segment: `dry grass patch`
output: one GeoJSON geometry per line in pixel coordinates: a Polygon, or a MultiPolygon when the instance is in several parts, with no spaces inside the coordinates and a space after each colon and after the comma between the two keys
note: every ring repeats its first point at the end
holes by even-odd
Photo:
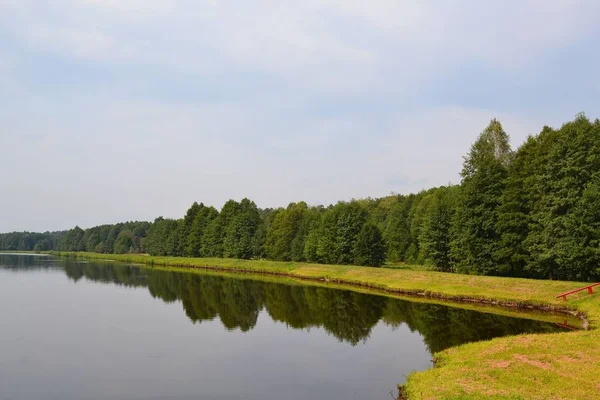
{"type": "Polygon", "coordinates": [[[511,361],[508,361],[505,360],[501,361],[489,361],[488,364],[493,368],[499,368],[503,369],[507,368],[511,365],[511,361]]]}
{"type": "Polygon", "coordinates": [[[524,355],[520,354],[515,354],[514,353],[513,358],[522,363],[528,365],[546,370],[550,370],[550,365],[544,362],[536,360],[533,360],[524,355]]]}

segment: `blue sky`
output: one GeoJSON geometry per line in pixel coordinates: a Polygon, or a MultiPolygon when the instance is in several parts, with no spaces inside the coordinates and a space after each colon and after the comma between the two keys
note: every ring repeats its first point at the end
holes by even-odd
{"type": "Polygon", "coordinates": [[[492,117],[500,119],[516,148],[528,134],[539,132],[543,125],[558,126],[582,111],[592,118],[600,117],[600,75],[596,72],[600,61],[600,8],[596,1],[394,1],[306,0],[302,2],[276,1],[57,0],[47,4],[28,0],[0,0],[0,226],[0,230],[50,230],[130,220],[152,220],[157,216],[180,217],[194,200],[220,207],[227,199],[249,197],[263,207],[285,206],[292,201],[305,200],[312,204],[328,204],[338,200],[409,192],[457,181],[463,155],[492,117]]]}

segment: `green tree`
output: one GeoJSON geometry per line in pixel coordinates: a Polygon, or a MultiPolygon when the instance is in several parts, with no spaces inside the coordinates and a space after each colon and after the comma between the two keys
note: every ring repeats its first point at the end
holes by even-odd
{"type": "MultiPolygon", "coordinates": [[[[539,167],[539,140],[531,135],[518,150],[508,169],[505,189],[502,194],[498,214],[498,220],[496,226],[497,231],[500,236],[500,242],[494,257],[498,265],[498,269],[501,274],[513,276],[528,276],[527,268],[531,261],[531,255],[526,243],[531,223],[532,206],[537,199],[532,189],[539,167]]],[[[546,127],[546,131],[551,129],[546,127]]]]}
{"type": "Polygon", "coordinates": [[[380,267],[385,263],[386,255],[386,247],[381,233],[379,229],[375,224],[368,223],[363,226],[356,239],[353,252],[356,265],[361,265],[375,267],[380,267]]]}
{"type": "Polygon", "coordinates": [[[201,203],[190,228],[187,238],[186,254],[193,257],[198,257],[202,256],[202,238],[209,224],[217,218],[219,214],[217,210],[213,207],[207,207],[201,203]]]}
{"type": "MultiPolygon", "coordinates": [[[[293,244],[302,226],[305,216],[308,212],[308,207],[306,203],[302,202],[298,203],[292,203],[285,209],[277,210],[274,214],[273,220],[267,233],[265,245],[265,251],[268,258],[275,260],[283,260],[288,261],[292,260],[293,244]]],[[[298,248],[303,247],[303,244],[297,243],[296,245],[298,248]]]]}
{"type": "Polygon", "coordinates": [[[260,218],[260,222],[253,239],[253,254],[255,258],[262,259],[267,258],[265,247],[267,239],[267,235],[277,210],[269,209],[259,210],[260,218]]]}
{"type": "Polygon", "coordinates": [[[137,248],[135,238],[132,232],[128,230],[122,230],[119,234],[115,242],[114,248],[114,252],[117,254],[133,253],[137,251],[137,248]]]}
{"type": "Polygon", "coordinates": [[[82,240],[85,232],[77,226],[69,231],[61,238],[59,245],[59,250],[64,251],[81,251],[85,250],[85,246],[82,240]]]}
{"type": "Polygon", "coordinates": [[[339,254],[337,263],[344,264],[351,264],[354,260],[353,253],[356,241],[361,230],[367,219],[368,215],[364,206],[355,201],[341,205],[338,219],[337,236],[337,253],[339,254]]]}
{"type": "Polygon", "coordinates": [[[189,257],[194,255],[193,250],[190,246],[190,233],[192,229],[193,222],[195,221],[196,217],[200,211],[204,208],[203,204],[200,205],[195,201],[187,211],[183,219],[179,232],[180,236],[179,239],[179,247],[178,251],[181,255],[189,257]]]}
{"type": "Polygon", "coordinates": [[[222,221],[219,215],[217,217],[210,221],[207,225],[201,237],[201,253],[203,257],[223,257],[222,240],[222,221]]]}
{"type": "Polygon", "coordinates": [[[350,202],[340,202],[324,210],[320,218],[317,213],[311,214],[308,223],[310,230],[306,235],[303,255],[308,261],[335,264],[350,264],[354,262],[353,251],[358,234],[367,220],[368,215],[364,205],[356,201],[350,202]]]}
{"type": "Polygon", "coordinates": [[[482,133],[472,147],[465,159],[461,175],[462,179],[459,211],[455,220],[457,227],[453,230],[456,234],[453,244],[453,256],[457,261],[455,270],[462,272],[484,274],[495,274],[499,273],[494,257],[499,249],[500,241],[500,236],[496,228],[501,201],[501,197],[504,190],[508,167],[512,158],[508,135],[504,131],[500,122],[494,119],[482,133]]]}
{"type": "Polygon", "coordinates": [[[386,242],[387,248],[388,260],[394,262],[405,261],[405,257],[408,249],[412,241],[410,226],[409,213],[415,197],[413,194],[404,198],[399,202],[392,205],[388,214],[385,225],[384,237],[386,242]]]}
{"type": "Polygon", "coordinates": [[[311,207],[306,209],[306,211],[302,213],[302,217],[299,222],[293,239],[291,245],[291,257],[292,261],[306,261],[305,253],[304,253],[309,234],[313,230],[317,230],[319,225],[322,208],[318,207],[311,207]]]}
{"type": "Polygon", "coordinates": [[[322,229],[322,217],[318,217],[320,218],[314,223],[309,232],[306,238],[304,247],[303,252],[303,256],[307,261],[317,263],[322,261],[319,255],[319,244],[321,236],[322,229]]]}
{"type": "Polygon", "coordinates": [[[254,236],[258,229],[260,222],[260,217],[258,209],[255,203],[247,199],[243,199],[239,204],[237,209],[237,213],[233,215],[225,229],[225,235],[223,241],[223,256],[242,259],[249,259],[253,257],[253,248],[254,236]]]}
{"type": "Polygon", "coordinates": [[[48,251],[52,250],[52,245],[50,241],[46,238],[43,238],[43,239],[36,243],[35,247],[34,245],[34,250],[37,251],[48,251]]]}
{"type": "Polygon", "coordinates": [[[180,233],[179,232],[180,223],[178,220],[166,219],[159,217],[154,222],[150,228],[146,242],[147,251],[150,255],[169,256],[177,256],[178,254],[180,233]]]}
{"type": "Polygon", "coordinates": [[[405,258],[409,263],[424,264],[424,259],[423,252],[421,248],[420,237],[421,239],[421,231],[427,217],[427,211],[433,198],[432,194],[436,189],[431,189],[429,190],[420,192],[412,203],[409,214],[410,242],[405,258]]]}
{"type": "MultiPolygon", "coordinates": [[[[235,217],[240,213],[240,203],[233,200],[228,200],[223,206],[217,218],[216,218],[208,224],[201,240],[202,244],[202,254],[207,257],[222,257],[226,254],[228,255],[233,252],[233,248],[228,248],[226,253],[224,243],[225,237],[230,231],[230,225],[235,217]]],[[[229,246],[233,246],[233,236],[230,240],[229,246]]],[[[232,231],[230,235],[235,235],[232,231]]]]}
{"type": "Polygon", "coordinates": [[[453,261],[451,255],[451,231],[452,223],[456,209],[456,194],[459,188],[455,186],[453,187],[440,187],[431,193],[431,200],[428,205],[422,227],[421,227],[419,240],[421,247],[422,255],[425,263],[434,266],[437,270],[444,271],[452,271],[453,267],[453,261]]]}
{"type": "Polygon", "coordinates": [[[90,229],[90,233],[85,241],[85,245],[86,251],[91,252],[95,251],[95,249],[101,241],[100,240],[100,236],[95,232],[90,229]]]}
{"type": "Polygon", "coordinates": [[[585,188],[582,196],[566,219],[565,227],[569,233],[560,243],[560,249],[565,250],[559,253],[560,257],[557,261],[563,267],[562,278],[584,281],[596,281],[600,279],[600,172],[597,172],[585,188]]]}
{"type": "Polygon", "coordinates": [[[558,130],[539,135],[541,166],[537,172],[532,191],[536,199],[532,206],[530,231],[526,241],[532,260],[528,269],[540,277],[556,279],[579,279],[584,276],[590,277],[587,253],[588,244],[594,241],[594,212],[586,210],[594,204],[594,194],[595,177],[600,171],[600,122],[591,123],[582,113],[558,130]]]}

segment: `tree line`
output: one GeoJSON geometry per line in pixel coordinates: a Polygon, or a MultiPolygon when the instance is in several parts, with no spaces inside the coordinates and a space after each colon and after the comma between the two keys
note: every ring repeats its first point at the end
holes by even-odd
{"type": "Polygon", "coordinates": [[[472,145],[464,160],[460,184],[443,186],[408,195],[394,195],[376,199],[359,199],[328,206],[311,206],[304,202],[293,203],[285,208],[261,209],[251,200],[229,201],[219,210],[211,206],[194,203],[182,219],[157,218],[153,223],[126,223],[83,230],[76,227],[51,245],[56,249],[104,252],[146,252],[153,255],[199,257],[225,257],[372,266],[382,266],[385,262],[427,265],[436,270],[461,273],[588,281],[600,279],[600,120],[591,121],[582,114],[558,129],[545,126],[539,134],[532,135],[516,150],[511,149],[509,137],[498,120],[493,119],[472,145]]]}
{"type": "Polygon", "coordinates": [[[304,202],[290,204],[287,208],[260,210],[252,200],[244,199],[239,202],[230,199],[219,211],[212,207],[194,203],[181,220],[157,218],[150,229],[146,243],[148,253],[155,255],[198,257],[227,257],[245,259],[255,258],[288,261],[303,261],[336,264],[351,264],[381,266],[385,260],[386,247],[380,229],[369,218],[369,210],[372,200],[363,200],[338,203],[329,207],[310,207],[304,202]]]}
{"type": "Polygon", "coordinates": [[[13,232],[0,234],[0,250],[5,251],[50,251],[58,248],[58,244],[61,238],[66,232],[62,231],[60,232],[47,232],[43,233],[25,232],[13,232]]]}
{"type": "Polygon", "coordinates": [[[126,223],[109,224],[98,226],[84,230],[77,226],[65,233],[57,243],[56,250],[63,251],[82,251],[113,254],[138,253],[146,253],[146,241],[148,233],[152,224],[149,222],[124,222],[126,223]]]}

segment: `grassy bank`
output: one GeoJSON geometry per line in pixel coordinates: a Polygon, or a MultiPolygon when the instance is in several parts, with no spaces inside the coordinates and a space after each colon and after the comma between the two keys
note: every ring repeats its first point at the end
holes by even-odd
{"type": "Polygon", "coordinates": [[[288,276],[293,278],[320,280],[436,299],[474,302],[526,308],[558,309],[568,307],[586,314],[592,330],[544,335],[532,335],[502,338],[452,348],[435,355],[436,367],[427,371],[410,374],[406,384],[406,393],[410,399],[470,399],[474,398],[523,399],[584,399],[600,398],[600,335],[596,328],[600,322],[600,296],[580,295],[566,303],[555,298],[556,294],[585,285],[580,283],[461,275],[409,269],[383,269],[347,266],[334,266],[302,263],[222,259],[159,257],[140,255],[108,255],[89,253],[53,253],[57,255],[94,259],[106,259],[159,266],[201,268],[213,268],[233,272],[244,272],[288,276]]]}

